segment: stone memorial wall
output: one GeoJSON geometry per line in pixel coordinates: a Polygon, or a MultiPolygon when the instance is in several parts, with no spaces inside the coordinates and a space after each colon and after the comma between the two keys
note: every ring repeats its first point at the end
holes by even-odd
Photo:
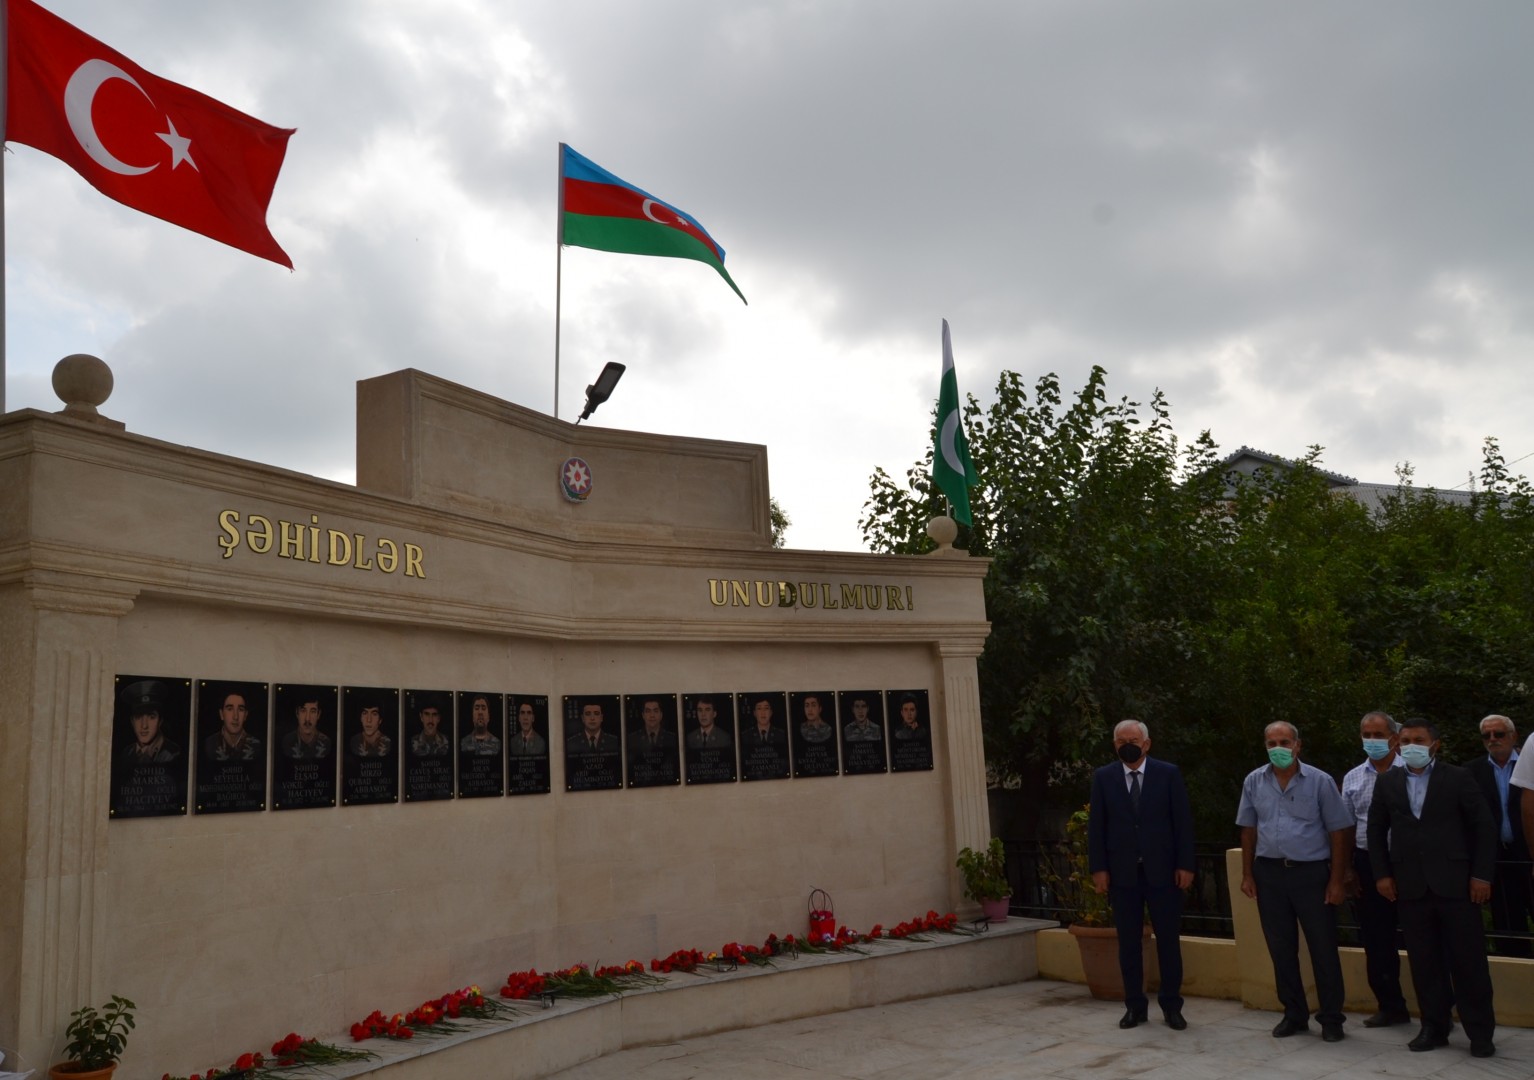
{"type": "Polygon", "coordinates": [[[827,888],[849,924],[960,905],[953,853],[988,838],[975,663],[987,633],[981,585],[987,564],[958,553],[921,558],[772,550],[764,447],[572,426],[412,370],[360,383],[356,487],[143,438],[87,414],[20,411],[0,417],[0,762],[0,1042],[38,1063],[56,1055],[69,1011],[117,992],[140,1005],[131,1058],[187,1068],[286,1031],[331,1032],[382,1003],[412,1001],[445,985],[497,985],[511,969],[658,956],[691,943],[745,939],[802,925],[809,889],[827,888]]]}

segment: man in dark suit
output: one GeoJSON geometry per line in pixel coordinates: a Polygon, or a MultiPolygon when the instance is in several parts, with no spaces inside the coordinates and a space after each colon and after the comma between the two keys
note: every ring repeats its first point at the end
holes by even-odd
{"type": "Polygon", "coordinates": [[[1123,720],[1114,729],[1114,746],[1119,762],[1097,769],[1092,782],[1089,823],[1089,867],[1096,892],[1109,894],[1118,935],[1120,967],[1124,985],[1126,1010],[1119,1027],[1131,1028],[1147,1020],[1148,1001],[1144,989],[1142,927],[1147,908],[1156,940],[1161,977],[1158,1000],[1168,1025],[1176,1031],[1186,1028],[1180,993],[1183,972],[1179,934],[1184,892],[1195,878],[1191,809],[1179,768],[1146,756],[1151,745],[1147,726],[1136,720],[1123,720]]]}
{"type": "MultiPolygon", "coordinates": [[[[1491,714],[1480,720],[1480,732],[1488,754],[1471,762],[1468,768],[1479,786],[1498,831],[1498,851],[1491,905],[1493,928],[1500,934],[1527,934],[1531,903],[1530,873],[1521,810],[1524,789],[1510,783],[1519,755],[1516,745],[1517,735],[1513,722],[1506,716],[1491,714]]],[[[1500,938],[1496,943],[1498,954],[1526,958],[1532,956],[1528,937],[1500,938]]]]}
{"type": "Polygon", "coordinates": [[[1493,989],[1485,950],[1480,905],[1490,899],[1497,831],[1476,783],[1467,770],[1435,760],[1439,745],[1437,729],[1424,719],[1404,722],[1397,738],[1406,769],[1390,770],[1377,781],[1368,822],[1369,855],[1379,894],[1397,902],[1422,1024],[1419,1034],[1407,1044],[1412,1051],[1427,1051],[1448,1044],[1451,1000],[1470,1039],[1472,1057],[1491,1057],[1494,1053],[1493,989]]]}

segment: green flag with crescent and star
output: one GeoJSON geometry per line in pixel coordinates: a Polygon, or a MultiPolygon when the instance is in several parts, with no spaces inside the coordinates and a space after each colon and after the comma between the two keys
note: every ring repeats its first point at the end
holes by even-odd
{"type": "Polygon", "coordinates": [[[942,345],[943,359],[937,417],[935,450],[933,462],[933,479],[951,503],[951,517],[965,525],[972,525],[968,488],[978,482],[979,478],[972,462],[962,422],[962,413],[952,352],[949,326],[945,318],[942,322],[942,345]]]}

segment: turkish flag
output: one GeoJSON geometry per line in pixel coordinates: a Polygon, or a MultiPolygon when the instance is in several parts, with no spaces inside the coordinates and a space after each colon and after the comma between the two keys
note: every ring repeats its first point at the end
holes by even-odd
{"type": "Polygon", "coordinates": [[[4,139],[26,144],[65,161],[103,194],[130,207],[292,269],[292,262],[267,229],[265,215],[292,130],[273,127],[193,90],[154,75],[29,0],[5,0],[8,12],[8,75],[4,139]]]}

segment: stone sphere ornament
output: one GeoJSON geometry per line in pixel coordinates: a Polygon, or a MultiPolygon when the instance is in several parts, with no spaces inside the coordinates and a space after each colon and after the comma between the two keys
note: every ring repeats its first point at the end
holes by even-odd
{"type": "Polygon", "coordinates": [[[87,354],[72,354],[60,359],[52,373],[52,386],[55,393],[64,404],[66,413],[92,416],[97,415],[97,408],[109,398],[114,388],[114,377],[108,365],[97,357],[87,354]]]}

